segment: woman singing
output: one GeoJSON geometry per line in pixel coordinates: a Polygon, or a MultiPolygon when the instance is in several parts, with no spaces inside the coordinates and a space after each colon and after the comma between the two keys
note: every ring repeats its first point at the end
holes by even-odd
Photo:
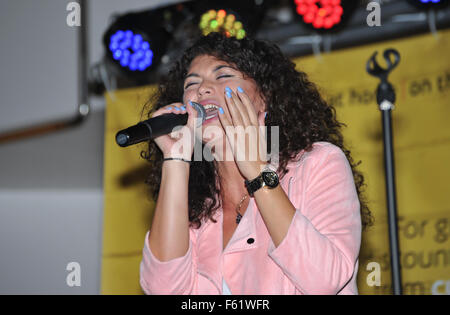
{"type": "Polygon", "coordinates": [[[151,228],[145,239],[140,280],[144,292],[148,294],[358,294],[356,279],[362,227],[370,222],[370,213],[362,196],[363,179],[344,144],[334,109],[323,100],[313,83],[273,44],[247,38],[239,40],[214,33],[200,39],[186,51],[160,86],[156,101],[148,117],[171,113],[189,115],[188,123],[180,132],[162,136],[149,143],[149,150],[145,156],[152,164],[151,173],[147,181],[157,201],[151,228]],[[201,140],[201,148],[209,148],[212,158],[195,159],[195,141],[190,141],[180,149],[177,145],[182,137],[201,140]],[[199,103],[206,109],[207,119],[200,128],[196,122],[198,115],[191,102],[199,103]],[[249,130],[244,139],[258,139],[254,141],[241,141],[233,131],[249,130]],[[277,157],[267,151],[275,143],[278,147],[277,157]],[[278,137],[272,138],[274,127],[278,127],[278,137]],[[251,150],[257,151],[256,158],[249,158],[251,150]]]}

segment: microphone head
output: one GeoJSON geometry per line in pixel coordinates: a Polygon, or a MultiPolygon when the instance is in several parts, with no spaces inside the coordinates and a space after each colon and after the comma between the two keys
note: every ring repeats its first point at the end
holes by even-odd
{"type": "Polygon", "coordinates": [[[191,102],[192,106],[197,110],[198,114],[198,123],[197,127],[199,127],[202,125],[206,118],[206,111],[202,105],[198,103],[194,102],[191,102]]]}

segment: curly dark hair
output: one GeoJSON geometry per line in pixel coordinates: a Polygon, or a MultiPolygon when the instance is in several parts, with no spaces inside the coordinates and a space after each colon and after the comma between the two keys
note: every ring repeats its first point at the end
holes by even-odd
{"type": "MultiPolygon", "coordinates": [[[[152,106],[148,111],[148,118],[159,108],[183,99],[183,83],[190,65],[195,57],[203,55],[210,55],[235,66],[245,76],[254,80],[265,103],[267,113],[266,126],[279,126],[279,171],[282,178],[287,172],[287,164],[296,157],[301,150],[310,151],[314,142],[325,141],[338,146],[345,153],[353,172],[355,184],[361,207],[362,227],[372,225],[372,217],[363,193],[364,177],[356,168],[360,163],[354,163],[349,150],[345,146],[340,129],[345,125],[337,121],[335,109],[322,98],[314,84],[309,81],[306,74],[295,69],[295,64],[285,56],[276,45],[264,41],[247,38],[242,39],[228,38],[218,33],[212,33],[198,39],[196,43],[185,52],[166,77],[162,79],[158,92],[147,104],[152,106]]],[[[203,161],[192,161],[189,173],[196,175],[189,178],[189,188],[188,197],[189,217],[190,225],[199,228],[203,220],[210,219],[214,221],[213,216],[221,204],[217,197],[220,189],[217,179],[218,174],[214,162],[203,161]]],[[[146,183],[150,185],[153,197],[157,198],[161,181],[162,153],[154,142],[149,142],[147,151],[141,152],[141,156],[152,164],[146,183]]],[[[269,129],[267,148],[270,148],[270,127],[269,129]]]]}

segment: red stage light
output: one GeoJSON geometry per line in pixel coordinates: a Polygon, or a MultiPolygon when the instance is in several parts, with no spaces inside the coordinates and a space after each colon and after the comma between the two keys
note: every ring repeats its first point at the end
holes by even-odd
{"type": "Polygon", "coordinates": [[[296,11],[298,15],[302,16],[305,23],[313,25],[314,28],[321,29],[329,29],[340,23],[344,10],[341,4],[341,0],[294,0],[296,7],[296,11]]]}

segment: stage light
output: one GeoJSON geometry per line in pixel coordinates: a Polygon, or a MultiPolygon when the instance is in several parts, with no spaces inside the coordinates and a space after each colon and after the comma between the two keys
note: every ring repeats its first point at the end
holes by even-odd
{"type": "Polygon", "coordinates": [[[106,61],[110,68],[115,70],[116,75],[128,76],[133,77],[145,76],[150,72],[158,65],[166,50],[168,34],[160,27],[148,23],[145,19],[150,17],[148,13],[137,14],[133,13],[121,17],[112,24],[109,29],[105,32],[103,40],[106,54],[106,61]]]}
{"type": "Polygon", "coordinates": [[[183,20],[184,14],[182,5],[159,8],[155,10],[127,13],[116,18],[104,33],[103,37],[103,41],[105,52],[105,56],[104,60],[110,74],[122,79],[126,78],[128,82],[139,82],[136,84],[144,84],[151,80],[165,56],[173,36],[171,32],[183,20]]]}
{"type": "Polygon", "coordinates": [[[220,32],[224,33],[228,37],[236,37],[237,39],[241,39],[245,37],[247,33],[244,28],[242,22],[236,19],[236,15],[228,12],[222,9],[217,11],[215,10],[210,10],[202,15],[200,19],[199,27],[203,35],[207,35],[212,32],[220,32]]]}
{"type": "Polygon", "coordinates": [[[145,71],[152,65],[154,52],[150,49],[150,45],[148,41],[144,40],[142,34],[136,34],[130,30],[119,30],[111,36],[110,39],[109,49],[112,55],[113,59],[119,62],[121,66],[132,71],[145,71]]]}
{"type": "Polygon", "coordinates": [[[317,30],[326,30],[335,29],[343,23],[351,14],[357,6],[357,1],[333,0],[295,0],[292,2],[296,14],[301,17],[303,23],[317,30]]]}
{"type": "Polygon", "coordinates": [[[202,0],[195,1],[196,7],[196,14],[198,17],[198,27],[202,35],[206,35],[212,32],[220,32],[224,34],[228,37],[235,37],[241,39],[255,32],[262,20],[266,7],[268,1],[262,0],[251,1],[235,0],[202,0]]]}

